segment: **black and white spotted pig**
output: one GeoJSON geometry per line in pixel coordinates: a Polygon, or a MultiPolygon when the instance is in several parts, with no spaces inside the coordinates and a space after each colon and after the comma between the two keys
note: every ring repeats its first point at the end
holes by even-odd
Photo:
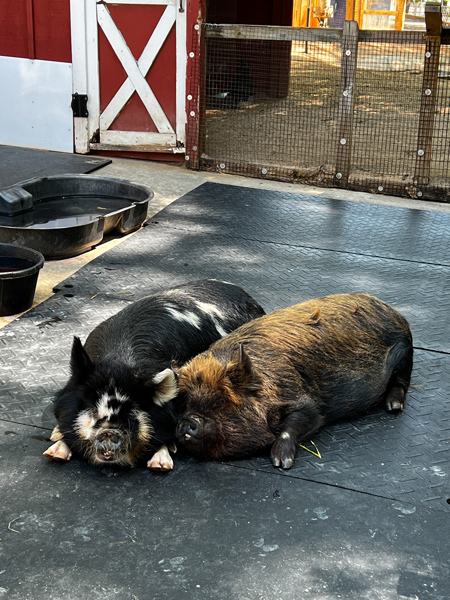
{"type": "Polygon", "coordinates": [[[262,307],[240,287],[222,281],[206,279],[184,284],[136,301],[100,324],[91,332],[83,346],[79,338],[74,338],[70,360],[71,377],[53,401],[57,424],[50,439],[55,443],[43,454],[52,459],[68,461],[74,452],[96,465],[114,464],[134,466],[139,459],[148,459],[147,467],[157,470],[173,469],[173,461],[168,449],[174,441],[177,415],[172,385],[167,386],[166,375],[173,360],[181,364],[209,347],[211,343],[252,319],[264,314],[262,307]]]}

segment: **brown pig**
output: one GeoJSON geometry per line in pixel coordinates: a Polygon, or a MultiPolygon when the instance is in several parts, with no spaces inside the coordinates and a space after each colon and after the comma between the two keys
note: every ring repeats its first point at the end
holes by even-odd
{"type": "Polygon", "coordinates": [[[244,457],[270,447],[273,466],[288,469],[292,466],[299,443],[311,440],[317,431],[327,423],[364,414],[381,405],[388,411],[402,411],[411,376],[413,352],[412,338],[408,322],[401,314],[377,298],[363,294],[340,294],[311,300],[256,319],[214,343],[209,349],[174,371],[167,370],[168,383],[174,391],[178,390],[178,400],[185,408],[177,426],[177,442],[190,453],[204,459],[222,459],[244,457]]]}

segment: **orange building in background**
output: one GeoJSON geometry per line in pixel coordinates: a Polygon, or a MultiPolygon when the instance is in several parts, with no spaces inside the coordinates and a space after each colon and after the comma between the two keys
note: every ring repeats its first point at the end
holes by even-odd
{"type": "MultiPolygon", "coordinates": [[[[338,2],[346,2],[345,15],[346,20],[356,20],[360,29],[389,29],[402,30],[404,27],[406,0],[338,0],[338,2]]],[[[331,0],[293,0],[293,27],[322,27],[328,25],[328,19],[333,16],[334,6],[331,0]]]]}

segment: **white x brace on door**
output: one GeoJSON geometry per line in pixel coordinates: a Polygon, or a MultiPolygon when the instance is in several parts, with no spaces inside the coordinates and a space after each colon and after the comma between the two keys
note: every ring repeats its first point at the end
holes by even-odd
{"type": "MultiPolygon", "coordinates": [[[[122,150],[156,152],[184,152],[186,114],[185,103],[186,75],[186,11],[181,3],[187,0],[71,0],[71,16],[73,73],[75,152],[86,153],[91,149],[122,150]],[[140,19],[137,28],[148,37],[140,56],[134,56],[129,43],[134,24],[125,20],[133,18],[132,7],[138,7],[140,11],[149,6],[161,8],[155,24],[147,21],[140,19]],[[151,71],[164,47],[164,60],[173,63],[173,75],[176,80],[169,85],[151,79],[151,71]],[[112,56],[111,49],[117,65],[119,60],[123,71],[116,69],[121,78],[121,82],[108,82],[109,91],[115,84],[114,93],[105,94],[103,82],[111,71],[110,65],[101,63],[107,55],[112,56]],[[134,94],[138,95],[150,126],[133,128],[133,111],[129,104],[134,94]],[[167,99],[173,88],[175,96],[170,102],[176,109],[170,111],[158,97],[167,99]],[[119,127],[127,110],[128,114],[126,128],[119,127]],[[98,52],[101,40],[109,52],[98,52]],[[121,23],[117,23],[114,17],[120,9],[121,23]],[[158,85],[170,87],[170,91],[157,89],[158,85]],[[127,40],[120,28],[128,31],[127,40]]],[[[164,63],[157,68],[164,69],[164,63]]]]}

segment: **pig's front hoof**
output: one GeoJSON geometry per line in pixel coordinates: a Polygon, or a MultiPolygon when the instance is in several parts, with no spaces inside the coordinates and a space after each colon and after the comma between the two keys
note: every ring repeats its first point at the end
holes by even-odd
{"type": "Polygon", "coordinates": [[[61,433],[59,429],[59,425],[55,426],[50,437],[50,440],[54,442],[58,441],[63,439],[63,435],[61,433]]]}
{"type": "Polygon", "coordinates": [[[172,470],[174,466],[173,460],[171,456],[167,447],[165,445],[159,449],[147,463],[147,467],[152,470],[164,472],[172,470]]]}
{"type": "Polygon", "coordinates": [[[52,460],[63,461],[69,461],[72,455],[72,453],[70,449],[64,441],[59,440],[47,449],[43,454],[52,460]]]}
{"type": "Polygon", "coordinates": [[[284,431],[276,441],[271,450],[271,459],[274,467],[280,467],[284,469],[289,469],[293,466],[295,458],[296,448],[295,443],[291,436],[284,431]]]}

